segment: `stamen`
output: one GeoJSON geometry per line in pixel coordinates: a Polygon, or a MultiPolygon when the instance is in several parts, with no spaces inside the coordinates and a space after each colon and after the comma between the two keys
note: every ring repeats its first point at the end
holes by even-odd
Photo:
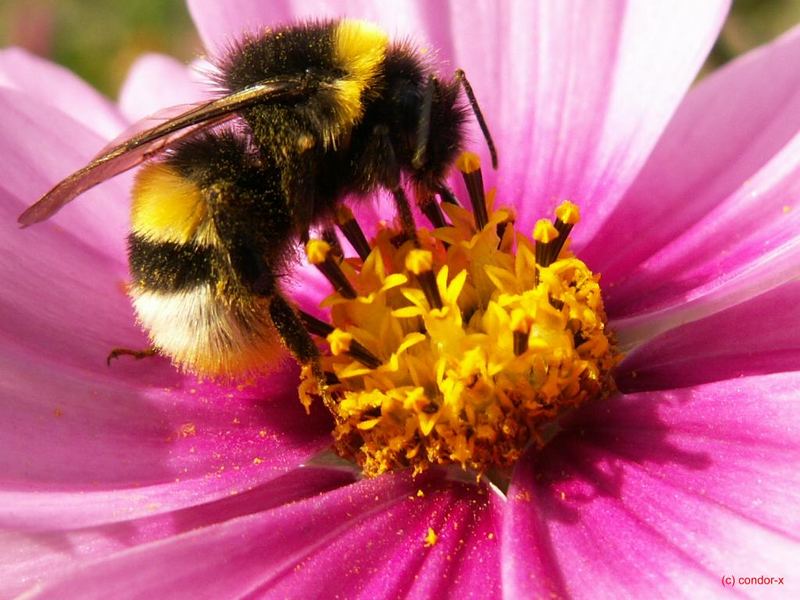
{"type": "Polygon", "coordinates": [[[440,207],[434,198],[433,194],[425,192],[420,192],[425,195],[419,200],[419,205],[420,209],[434,227],[435,228],[446,227],[448,224],[440,207]]]}
{"type": "MultiPolygon", "coordinates": [[[[303,311],[298,311],[301,319],[308,332],[319,337],[327,339],[331,345],[334,355],[345,353],[370,368],[376,368],[383,363],[376,357],[358,341],[353,339],[351,335],[336,329],[331,325],[303,311]],[[349,340],[346,348],[338,352],[334,350],[334,343],[338,344],[337,349],[342,347],[342,336],[349,336],[349,340]],[[331,342],[331,336],[338,332],[335,342],[331,342]]],[[[334,377],[336,374],[329,374],[334,377]]]]}
{"type": "Polygon", "coordinates": [[[553,225],[559,233],[559,237],[557,241],[550,250],[550,262],[556,261],[573,227],[580,219],[580,212],[578,206],[569,201],[565,201],[557,207],[555,212],[556,216],[553,225]]]}
{"type": "Polygon", "coordinates": [[[441,309],[443,305],[435,277],[432,271],[433,257],[431,251],[415,249],[410,251],[405,260],[406,268],[416,276],[422,290],[431,308],[441,309]]]}
{"type": "Polygon", "coordinates": [[[488,222],[488,218],[485,194],[479,157],[475,154],[470,152],[463,152],[456,161],[457,168],[461,171],[469,194],[478,231],[482,230],[488,222]]]}
{"type": "Polygon", "coordinates": [[[326,277],[336,291],[344,297],[352,299],[357,297],[356,291],[350,283],[336,260],[332,257],[331,246],[323,240],[311,239],[306,245],[306,252],[309,262],[317,267],[322,274],[326,277]]]}
{"type": "Polygon", "coordinates": [[[453,191],[444,184],[440,184],[435,190],[443,203],[452,204],[456,206],[461,206],[453,191]]]}
{"type": "Polygon", "coordinates": [[[557,241],[559,237],[559,231],[546,219],[539,219],[536,224],[533,233],[533,237],[535,241],[535,258],[536,264],[542,267],[546,267],[551,264],[550,251],[557,241]]]}
{"type": "Polygon", "coordinates": [[[513,331],[514,343],[514,354],[518,356],[522,355],[528,348],[528,334],[520,331],[513,331]]]}
{"type": "Polygon", "coordinates": [[[513,226],[515,223],[515,214],[508,208],[508,218],[497,224],[496,228],[498,240],[498,249],[502,249],[505,242],[507,246],[512,243],[511,238],[514,236],[510,236],[510,239],[506,240],[505,237],[506,232],[509,226],[511,226],[513,232],[513,226]]]}
{"type": "Polygon", "coordinates": [[[304,311],[300,310],[298,312],[303,325],[310,334],[325,338],[335,329],[333,326],[323,321],[304,311]]]}
{"type": "Polygon", "coordinates": [[[322,232],[322,239],[330,245],[332,254],[338,259],[342,259],[344,256],[344,252],[338,237],[333,229],[329,227],[325,227],[322,232]]]}
{"type": "MultiPolygon", "coordinates": [[[[361,248],[362,260],[336,261],[327,242],[313,239],[306,247],[311,262],[320,266],[339,293],[331,293],[322,304],[330,313],[330,324],[301,312],[305,327],[320,340],[320,375],[328,383],[323,401],[334,417],[333,446],[339,455],[359,464],[365,476],[376,476],[389,470],[410,468],[416,474],[434,465],[459,464],[476,475],[509,470],[530,446],[544,446],[559,429],[559,420],[584,402],[607,397],[615,390],[611,370],[620,360],[607,327],[598,276],[573,255],[565,241],[578,219],[577,207],[567,202],[558,207],[555,221],[542,219],[530,236],[516,230],[513,210],[497,206],[491,193],[483,194],[478,162],[467,154],[462,161],[477,214],[483,206],[486,226],[476,231],[480,219],[459,206],[439,205],[432,193],[417,198],[436,230],[420,229],[411,241],[405,228],[379,223],[371,247],[361,248]],[[431,206],[444,210],[450,224],[444,227],[431,206]]],[[[300,384],[300,401],[307,406],[322,396],[316,387],[300,384]]],[[[344,232],[353,216],[343,211],[338,217],[344,232]]]]}
{"type": "Polygon", "coordinates": [[[376,369],[383,363],[376,357],[350,334],[339,329],[334,329],[326,338],[330,345],[331,351],[334,356],[346,354],[357,360],[370,369],[376,369]]]}
{"type": "Polygon", "coordinates": [[[369,244],[362,230],[350,209],[343,205],[339,205],[336,212],[336,218],[337,224],[340,230],[362,260],[366,260],[371,251],[369,244]]]}
{"type": "Polygon", "coordinates": [[[511,314],[510,326],[513,331],[514,352],[515,356],[520,356],[528,350],[528,343],[530,328],[530,319],[526,314],[524,310],[518,309],[514,309],[511,314]]]}

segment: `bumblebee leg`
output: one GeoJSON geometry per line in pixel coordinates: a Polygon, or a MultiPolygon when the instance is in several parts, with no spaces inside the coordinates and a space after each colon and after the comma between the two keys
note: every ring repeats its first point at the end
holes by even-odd
{"type": "Polygon", "coordinates": [[[326,376],[322,369],[319,351],[300,317],[280,293],[274,293],[270,299],[269,309],[270,317],[283,342],[295,358],[302,364],[309,365],[313,376],[317,381],[320,391],[325,395],[326,376]]]}
{"type": "Polygon", "coordinates": [[[455,78],[461,85],[468,99],[470,105],[477,120],[488,147],[490,154],[493,168],[497,170],[498,158],[496,148],[481,110],[479,106],[473,90],[466,77],[465,73],[461,68],[455,71],[455,78]]]}
{"type": "Polygon", "coordinates": [[[381,138],[381,150],[386,162],[386,169],[382,183],[393,195],[401,226],[406,237],[417,242],[416,226],[407,196],[400,183],[400,168],[389,135],[388,129],[384,126],[379,126],[374,129],[374,134],[381,138]]]}
{"type": "Polygon", "coordinates": [[[433,96],[435,88],[435,77],[431,75],[428,79],[423,94],[423,100],[418,123],[416,135],[417,144],[412,161],[412,166],[416,169],[420,169],[425,163],[425,155],[427,148],[430,133],[431,115],[433,96]]]}
{"type": "Polygon", "coordinates": [[[288,348],[301,363],[310,363],[319,362],[320,354],[310,335],[304,326],[299,316],[286,300],[279,294],[274,294],[270,300],[269,308],[270,316],[278,332],[288,348]]]}
{"type": "Polygon", "coordinates": [[[416,225],[410,207],[408,198],[400,184],[395,187],[389,189],[392,193],[398,210],[398,214],[403,232],[408,239],[413,240],[417,245],[418,241],[416,230],[416,225]]]}
{"type": "Polygon", "coordinates": [[[308,231],[313,222],[319,204],[318,192],[316,183],[319,177],[317,165],[322,159],[321,154],[313,147],[294,158],[282,171],[282,185],[285,192],[290,201],[290,209],[296,228],[296,232],[304,244],[309,238],[308,231]]]}
{"type": "Polygon", "coordinates": [[[111,350],[107,357],[107,365],[110,366],[112,360],[124,355],[133,357],[137,360],[157,355],[157,351],[155,347],[150,347],[143,350],[135,350],[124,348],[115,348],[111,350]]]}

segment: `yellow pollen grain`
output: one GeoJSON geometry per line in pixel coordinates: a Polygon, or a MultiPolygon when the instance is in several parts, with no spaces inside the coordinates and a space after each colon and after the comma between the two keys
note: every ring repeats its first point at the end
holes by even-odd
{"type": "Polygon", "coordinates": [[[533,237],[537,242],[548,243],[556,239],[559,235],[558,230],[553,225],[551,221],[547,219],[541,219],[536,222],[533,233],[533,237]]]}
{"type": "Polygon", "coordinates": [[[557,219],[563,223],[573,225],[577,224],[580,219],[580,214],[579,207],[575,204],[569,201],[565,201],[557,207],[555,213],[557,219]]]}
{"type": "Polygon", "coordinates": [[[438,542],[438,537],[433,528],[429,527],[426,535],[424,539],[424,547],[433,547],[438,542]]]}
{"type": "Polygon", "coordinates": [[[431,271],[433,264],[433,256],[431,251],[415,249],[409,252],[406,258],[405,264],[407,269],[416,275],[420,275],[421,273],[431,271]]]}
{"type": "Polygon", "coordinates": [[[327,258],[329,253],[331,250],[331,246],[323,240],[315,239],[307,241],[306,248],[306,254],[310,264],[317,265],[324,263],[327,258]]]}
{"type": "Polygon", "coordinates": [[[480,160],[477,154],[466,151],[460,154],[456,161],[456,166],[459,171],[468,174],[476,171],[480,169],[480,160]]]}
{"type": "Polygon", "coordinates": [[[346,353],[350,348],[352,343],[353,337],[352,335],[340,329],[335,329],[326,338],[330,346],[332,354],[336,356],[346,353]]]}

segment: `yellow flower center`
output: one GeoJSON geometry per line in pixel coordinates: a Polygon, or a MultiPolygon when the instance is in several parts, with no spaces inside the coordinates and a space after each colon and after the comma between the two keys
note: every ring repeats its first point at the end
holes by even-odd
{"type": "MultiPolygon", "coordinates": [[[[321,303],[330,310],[332,326],[321,364],[327,376],[326,404],[335,418],[334,447],[339,454],[358,463],[368,477],[409,466],[417,473],[432,465],[455,463],[480,473],[512,465],[530,444],[544,445],[562,414],[591,399],[607,396],[614,387],[610,372],[618,360],[606,322],[597,276],[568,250],[567,235],[579,218],[578,207],[568,201],[557,207],[555,221],[539,220],[531,237],[515,229],[513,212],[507,208],[494,208],[492,193],[488,194],[487,224],[477,231],[473,214],[454,204],[441,205],[451,224],[430,230],[418,229],[417,240],[405,240],[398,229],[381,223],[366,259],[346,258],[337,265],[349,284],[348,292],[336,291],[321,303]]],[[[335,260],[327,242],[311,241],[306,248],[312,263],[319,265],[335,260]]],[[[306,380],[301,387],[301,400],[307,405],[320,394],[306,370],[306,380]]]]}

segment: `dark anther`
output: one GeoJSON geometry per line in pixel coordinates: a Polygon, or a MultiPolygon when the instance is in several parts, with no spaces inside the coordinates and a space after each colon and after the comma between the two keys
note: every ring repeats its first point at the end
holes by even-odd
{"type": "Polygon", "coordinates": [[[421,288],[422,289],[431,308],[439,309],[443,307],[442,299],[439,293],[438,287],[434,273],[429,270],[416,275],[421,288]]]}
{"type": "Polygon", "coordinates": [[[322,274],[326,277],[333,287],[335,291],[344,297],[350,299],[356,298],[357,294],[339,265],[337,260],[330,251],[323,262],[315,265],[322,274]]]}
{"type": "Polygon", "coordinates": [[[340,230],[362,260],[366,260],[371,251],[369,244],[361,228],[350,210],[345,207],[341,207],[337,213],[337,224],[340,230]]]}
{"type": "Polygon", "coordinates": [[[528,334],[524,332],[518,331],[513,331],[514,350],[514,354],[518,356],[522,355],[528,348],[528,334]]]}
{"type": "Polygon", "coordinates": [[[320,337],[325,337],[331,333],[334,329],[333,326],[317,318],[310,314],[303,311],[298,311],[301,320],[304,326],[309,333],[320,337]]]}

